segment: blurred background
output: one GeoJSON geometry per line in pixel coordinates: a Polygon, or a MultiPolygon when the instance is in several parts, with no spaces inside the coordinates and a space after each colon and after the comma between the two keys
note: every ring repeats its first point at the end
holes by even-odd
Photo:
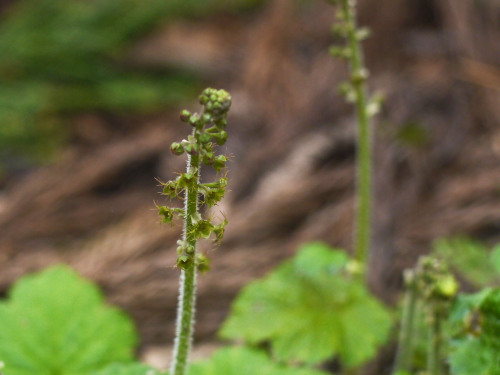
{"type": "MultiPolygon", "coordinates": [[[[228,172],[230,190],[219,208],[230,220],[223,245],[211,254],[213,270],[200,277],[196,339],[199,347],[210,347],[237,291],[247,282],[265,274],[307,241],[322,240],[333,246],[352,250],[354,171],[354,120],[352,108],[338,94],[338,86],[346,77],[346,64],[329,56],[327,50],[334,40],[330,32],[335,10],[319,0],[6,0],[0,6],[0,296],[20,276],[59,262],[68,263],[85,276],[97,281],[111,301],[132,314],[141,333],[141,356],[154,362],[173,338],[178,284],[175,248],[181,228],[160,225],[154,204],[163,202],[156,178],[167,181],[184,168],[185,161],[170,154],[169,143],[185,138],[189,129],[177,119],[181,107],[198,111],[197,96],[204,86],[228,89],[234,97],[225,149],[232,157],[228,172]]],[[[401,269],[413,265],[419,255],[428,252],[437,238],[467,235],[488,244],[500,242],[500,3],[495,0],[360,0],[360,23],[370,27],[373,35],[365,44],[371,91],[381,91],[387,99],[374,127],[376,159],[374,233],[369,286],[384,302],[395,303],[401,286],[401,269]]]]}

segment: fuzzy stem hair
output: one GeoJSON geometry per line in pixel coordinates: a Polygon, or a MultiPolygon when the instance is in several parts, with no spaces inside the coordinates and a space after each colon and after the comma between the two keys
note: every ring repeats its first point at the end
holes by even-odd
{"type": "Polygon", "coordinates": [[[198,196],[197,185],[199,181],[199,177],[200,161],[198,155],[188,155],[188,162],[187,173],[194,174],[196,183],[191,186],[187,187],[185,197],[185,212],[183,240],[195,249],[195,253],[189,256],[192,258],[187,261],[185,267],[181,270],[180,287],[176,328],[176,338],[174,343],[173,356],[170,372],[173,375],[183,375],[186,371],[193,335],[193,330],[195,310],[196,270],[195,260],[196,246],[197,242],[193,225],[192,218],[197,216],[198,212],[198,196]]]}

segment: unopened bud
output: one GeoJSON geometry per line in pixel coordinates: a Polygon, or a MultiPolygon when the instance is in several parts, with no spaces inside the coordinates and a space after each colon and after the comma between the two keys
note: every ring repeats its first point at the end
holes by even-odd
{"type": "Polygon", "coordinates": [[[184,148],[180,143],[174,142],[171,146],[171,152],[175,155],[182,155],[184,152],[184,148]]]}
{"type": "Polygon", "coordinates": [[[200,116],[199,115],[195,113],[196,114],[192,114],[189,119],[189,124],[193,126],[197,126],[198,125],[200,120],[200,116]]]}
{"type": "Polygon", "coordinates": [[[228,135],[226,131],[222,131],[218,134],[213,136],[217,144],[220,145],[224,145],[228,138],[228,135]]]}
{"type": "Polygon", "coordinates": [[[203,94],[199,96],[199,103],[203,105],[207,103],[209,99],[206,95],[203,94]]]}
{"type": "Polygon", "coordinates": [[[207,124],[211,122],[212,120],[212,116],[210,114],[206,113],[204,115],[203,113],[202,119],[205,124],[207,124]]]}
{"type": "Polygon", "coordinates": [[[191,113],[188,111],[186,110],[182,110],[180,116],[180,120],[183,122],[188,122],[191,116],[191,113]]]}
{"type": "Polygon", "coordinates": [[[200,134],[198,140],[203,144],[205,144],[209,142],[211,138],[210,134],[204,132],[200,134]]]}
{"type": "Polygon", "coordinates": [[[225,168],[225,166],[227,159],[224,155],[219,155],[214,159],[213,166],[216,171],[220,171],[221,169],[225,168]]]}

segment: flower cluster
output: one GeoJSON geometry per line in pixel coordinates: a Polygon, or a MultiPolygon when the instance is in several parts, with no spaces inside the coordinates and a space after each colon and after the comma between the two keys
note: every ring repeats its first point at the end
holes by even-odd
{"type": "MultiPolygon", "coordinates": [[[[345,41],[344,45],[335,45],[330,47],[329,51],[332,56],[347,60],[350,66],[350,80],[339,84],[339,93],[350,103],[355,103],[359,100],[360,90],[364,85],[369,76],[369,72],[363,65],[363,61],[362,51],[360,47],[361,42],[370,36],[369,28],[356,26],[355,11],[356,2],[351,0],[327,0],[330,4],[338,6],[336,17],[338,21],[332,27],[332,32],[335,37],[345,41]]],[[[366,111],[369,116],[375,115],[380,109],[383,98],[380,94],[375,94],[366,104],[366,111]]]]}
{"type": "Polygon", "coordinates": [[[458,291],[458,284],[455,278],[448,268],[446,264],[441,260],[431,256],[425,256],[420,258],[416,267],[412,270],[405,271],[405,282],[408,287],[414,286],[419,297],[425,302],[427,306],[433,310],[439,310],[439,312],[448,310],[452,302],[458,291]]]}
{"type": "Polygon", "coordinates": [[[219,224],[214,224],[208,219],[202,219],[199,209],[200,203],[210,207],[215,205],[223,198],[227,184],[227,178],[223,176],[218,178],[215,182],[205,183],[200,183],[200,169],[202,164],[210,166],[217,172],[221,172],[224,168],[228,159],[225,155],[216,155],[215,150],[216,145],[224,145],[228,137],[226,130],[227,120],[227,114],[231,105],[231,97],[226,91],[206,88],[199,98],[199,102],[204,106],[202,114],[182,110],[180,120],[190,125],[193,129],[188,138],[181,141],[172,143],[171,148],[172,153],[178,156],[186,153],[188,157],[188,166],[186,172],[181,174],[174,180],[162,184],[164,195],[170,198],[183,198],[185,203],[184,209],[161,206],[157,207],[163,223],[171,223],[176,214],[184,219],[184,234],[182,239],[178,241],[178,251],[177,265],[184,269],[190,265],[196,265],[199,270],[206,270],[208,266],[208,259],[202,254],[198,254],[196,250],[196,242],[201,238],[209,238],[213,235],[216,242],[220,243],[223,236],[226,220],[219,224]]]}

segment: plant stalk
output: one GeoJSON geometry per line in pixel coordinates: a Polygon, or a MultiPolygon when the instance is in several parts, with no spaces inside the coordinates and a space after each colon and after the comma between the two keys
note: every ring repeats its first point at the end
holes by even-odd
{"type": "Polygon", "coordinates": [[[356,195],[356,219],[355,242],[355,258],[366,270],[367,258],[369,254],[371,232],[372,188],[372,145],[371,136],[370,117],[367,106],[368,104],[366,82],[367,72],[364,66],[362,49],[361,48],[358,33],[355,8],[356,4],[355,0],[341,0],[340,2],[347,27],[347,41],[350,51],[349,58],[349,62],[351,77],[351,81],[355,96],[355,104],[357,120],[357,147],[356,168],[357,172],[356,195]]]}
{"type": "Polygon", "coordinates": [[[441,349],[442,345],[441,326],[441,317],[439,311],[434,311],[432,315],[432,319],[429,330],[429,342],[427,362],[427,371],[429,375],[441,375],[441,349]]]}
{"type": "Polygon", "coordinates": [[[395,362],[393,371],[393,375],[403,371],[410,372],[411,370],[413,347],[413,341],[415,326],[415,319],[417,315],[417,291],[414,281],[408,287],[405,292],[402,318],[397,350],[395,362]]]}
{"type": "Polygon", "coordinates": [[[195,308],[196,270],[195,260],[197,239],[196,241],[193,218],[198,216],[198,194],[197,185],[199,181],[200,160],[198,155],[188,155],[188,162],[187,173],[193,174],[195,182],[186,188],[185,197],[185,211],[183,239],[187,244],[195,249],[193,254],[189,254],[189,258],[181,272],[179,300],[176,327],[176,335],[170,372],[171,375],[184,375],[186,371],[193,335],[193,331],[195,308]]]}

